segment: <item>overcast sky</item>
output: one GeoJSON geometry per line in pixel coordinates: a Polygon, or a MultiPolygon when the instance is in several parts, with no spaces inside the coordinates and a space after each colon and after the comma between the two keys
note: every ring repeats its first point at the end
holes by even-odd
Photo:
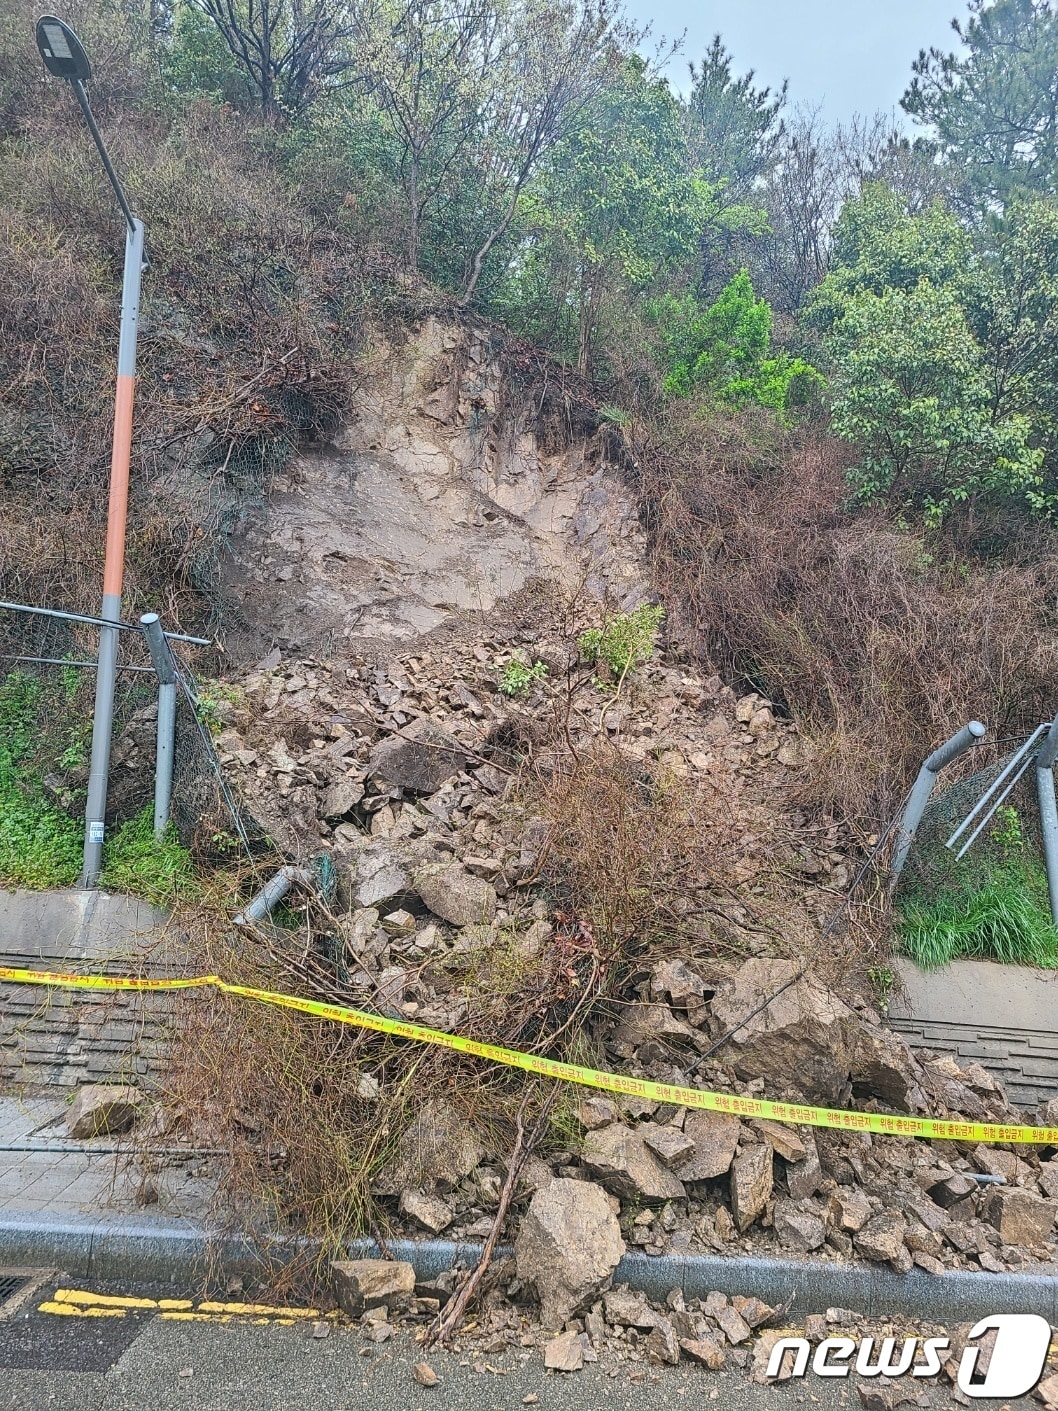
{"type": "Polygon", "coordinates": [[[827,121],[845,121],[856,113],[894,110],[911,77],[911,64],[920,49],[936,45],[951,51],[957,40],[949,25],[952,17],[966,15],[966,0],[626,0],[626,9],[635,21],[652,23],[654,36],[675,37],[686,30],[685,46],[668,72],[676,87],[685,87],[687,59],[699,57],[717,31],[733,56],[737,74],[754,68],[759,82],[776,87],[788,77],[791,103],[820,106],[827,121]]]}

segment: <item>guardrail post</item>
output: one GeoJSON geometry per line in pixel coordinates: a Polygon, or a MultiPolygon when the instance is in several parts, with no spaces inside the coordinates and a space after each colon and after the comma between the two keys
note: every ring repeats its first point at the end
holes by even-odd
{"type": "Polygon", "coordinates": [[[1058,815],[1053,768],[1058,755],[1058,717],[1056,717],[1037,755],[1036,762],[1037,793],[1052,918],[1058,928],[1058,815]]]}
{"type": "Polygon", "coordinates": [[[986,734],[986,727],[980,722],[972,721],[959,732],[948,740],[930,755],[922,765],[912,789],[896,832],[896,842],[891,867],[891,875],[894,883],[900,875],[940,770],[976,744],[986,734]]]}
{"type": "Polygon", "coordinates": [[[159,683],[154,818],[154,831],[156,840],[161,841],[169,821],[175,749],[176,690],[177,682],[174,660],[157,614],[147,613],[140,618],[159,683]]]}

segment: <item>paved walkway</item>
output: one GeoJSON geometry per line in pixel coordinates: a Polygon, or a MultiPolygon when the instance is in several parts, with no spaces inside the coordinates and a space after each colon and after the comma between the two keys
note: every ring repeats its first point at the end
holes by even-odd
{"type": "Polygon", "coordinates": [[[205,1215],[215,1187],[206,1167],[208,1159],[200,1156],[160,1156],[158,1170],[145,1179],[142,1169],[122,1140],[108,1137],[90,1141],[71,1140],[64,1121],[67,1105],[65,1094],[40,1096],[0,1096],[0,1215],[9,1216],[21,1212],[65,1218],[148,1211],[161,1216],[201,1220],[205,1215]]]}

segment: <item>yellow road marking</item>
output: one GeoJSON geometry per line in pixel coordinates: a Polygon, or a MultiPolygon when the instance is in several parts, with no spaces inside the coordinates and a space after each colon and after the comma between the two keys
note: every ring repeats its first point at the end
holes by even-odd
{"type": "Polygon", "coordinates": [[[39,1312],[62,1315],[84,1317],[126,1317],[128,1310],[124,1308],[102,1307],[87,1307],[51,1301],[47,1301],[39,1305],[39,1312]]]}
{"type": "Polygon", "coordinates": [[[198,1312],[214,1314],[221,1313],[239,1316],[254,1315],[279,1316],[291,1318],[320,1318],[320,1312],[315,1309],[298,1309],[246,1303],[225,1303],[206,1301],[198,1305],[198,1312]]]}
{"type": "Polygon", "coordinates": [[[159,1307],[158,1301],[152,1299],[100,1294],[80,1290],[56,1289],[53,1298],[56,1303],[128,1309],[155,1309],[159,1307]]]}

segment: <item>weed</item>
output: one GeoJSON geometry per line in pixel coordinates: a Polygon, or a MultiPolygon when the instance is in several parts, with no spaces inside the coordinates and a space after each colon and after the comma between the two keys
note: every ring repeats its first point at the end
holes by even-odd
{"type": "Polygon", "coordinates": [[[547,665],[540,660],[530,665],[523,654],[515,654],[501,670],[499,689],[502,693],[512,698],[527,696],[533,684],[543,681],[547,675],[547,665]]]}
{"type": "Polygon", "coordinates": [[[884,1013],[887,1009],[892,990],[896,981],[896,973],[890,965],[881,965],[867,968],[867,974],[868,978],[874,987],[880,1006],[884,1013]]]}
{"type": "Polygon", "coordinates": [[[602,628],[589,629],[580,635],[577,643],[583,657],[591,661],[604,662],[619,686],[637,666],[649,660],[653,653],[656,635],[665,616],[663,607],[643,604],[631,613],[620,613],[608,620],[602,628]]]}
{"type": "Polygon", "coordinates": [[[1021,853],[1024,847],[1024,838],[1020,817],[1016,808],[1005,804],[996,810],[995,821],[990,831],[990,836],[998,845],[1005,859],[1009,859],[1021,853]]]}
{"type": "Polygon", "coordinates": [[[199,690],[196,706],[198,717],[214,739],[221,733],[229,722],[226,718],[230,706],[237,704],[241,697],[237,687],[218,681],[202,683],[199,690]]]}

